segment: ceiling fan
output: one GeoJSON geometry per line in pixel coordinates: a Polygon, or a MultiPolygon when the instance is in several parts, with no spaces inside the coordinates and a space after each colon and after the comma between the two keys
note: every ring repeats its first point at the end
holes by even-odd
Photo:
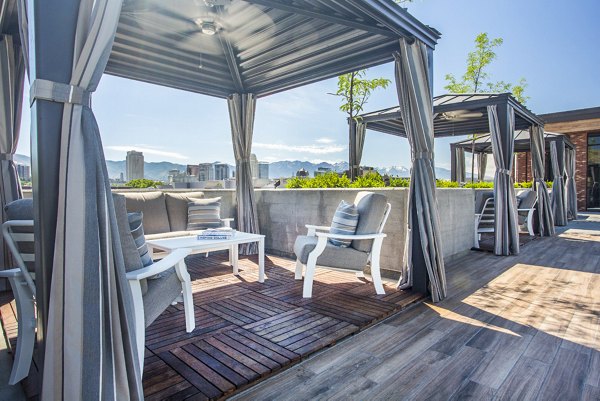
{"type": "Polygon", "coordinates": [[[482,112],[465,110],[457,110],[455,111],[451,111],[442,113],[442,117],[448,121],[457,122],[466,121],[472,119],[484,117],[482,112]]]}

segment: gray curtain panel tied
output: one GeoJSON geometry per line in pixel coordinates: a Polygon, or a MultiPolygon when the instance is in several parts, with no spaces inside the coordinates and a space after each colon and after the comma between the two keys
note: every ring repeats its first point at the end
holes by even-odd
{"type": "Polygon", "coordinates": [[[349,166],[351,178],[355,178],[359,174],[364,145],[366,134],[366,123],[361,121],[351,120],[350,124],[349,153],[349,166]]]}
{"type": "Polygon", "coordinates": [[[456,178],[456,182],[466,182],[466,177],[465,148],[455,148],[456,178]]]}
{"type": "Polygon", "coordinates": [[[66,84],[46,81],[33,81],[31,96],[32,102],[43,100],[64,103],[61,136],[59,190],[56,237],[49,308],[41,400],[143,400],[143,392],[135,339],[131,293],[127,282],[108,176],[98,127],[89,102],[89,94],[95,91],[108,61],[121,9],[121,0],[81,0],[78,20],[74,32],[74,60],[70,82],[66,84]]]}
{"type": "Polygon", "coordinates": [[[481,182],[485,181],[485,174],[487,167],[487,161],[488,157],[487,153],[477,153],[478,177],[478,181],[481,182]]]}
{"type": "Polygon", "coordinates": [[[534,187],[537,193],[537,205],[539,228],[539,232],[541,236],[551,236],[555,234],[554,223],[554,219],[551,207],[550,198],[546,184],[544,180],[545,164],[545,148],[544,131],[543,127],[533,125],[530,129],[530,144],[531,152],[533,177],[535,185],[534,187]]]}
{"type": "Polygon", "coordinates": [[[551,203],[554,216],[554,222],[556,226],[564,226],[568,223],[567,214],[567,205],[565,199],[565,185],[564,181],[565,163],[565,148],[563,142],[552,141],[550,151],[554,179],[553,180],[551,203]]]}
{"type": "MultiPolygon", "coordinates": [[[[22,51],[18,41],[10,35],[0,35],[0,83],[1,87],[0,102],[0,204],[2,219],[2,223],[6,221],[6,216],[4,212],[4,206],[14,200],[22,198],[21,186],[13,158],[19,139],[25,69],[22,51]]],[[[3,267],[11,266],[10,253],[6,247],[1,246],[3,267]]]]}
{"type": "Polygon", "coordinates": [[[488,105],[487,108],[493,155],[496,168],[494,179],[495,221],[494,231],[495,239],[494,254],[501,255],[519,254],[518,220],[516,199],[513,179],[509,170],[513,163],[514,151],[514,110],[509,106],[507,110],[507,116],[501,116],[506,119],[505,132],[501,131],[498,112],[496,105],[488,105]]]}
{"type": "Polygon", "coordinates": [[[567,179],[565,185],[566,190],[567,210],[567,215],[569,220],[577,219],[577,195],[575,179],[576,165],[576,154],[575,149],[566,149],[566,161],[565,170],[567,179]]]}
{"type": "Polygon", "coordinates": [[[442,246],[440,232],[440,225],[435,188],[435,177],[433,157],[434,144],[433,111],[427,49],[425,45],[418,41],[411,43],[404,39],[400,39],[400,52],[394,53],[395,63],[395,77],[402,119],[411,148],[412,160],[411,179],[409,192],[408,239],[408,252],[405,252],[406,261],[398,286],[402,287],[410,283],[415,268],[426,269],[429,280],[432,300],[437,303],[447,296],[445,267],[442,255],[442,246]],[[412,262],[416,259],[412,248],[418,248],[422,253],[425,266],[415,266],[412,262]],[[414,244],[415,237],[420,237],[420,244],[414,244]],[[416,209],[416,222],[413,214],[416,209]]]}
{"type": "MultiPolygon", "coordinates": [[[[250,162],[256,101],[255,94],[233,94],[227,99],[230,117],[233,147],[236,164],[237,222],[238,231],[259,234],[259,226],[250,162]]],[[[246,255],[258,253],[258,247],[256,243],[240,245],[240,253],[246,255]]]]}

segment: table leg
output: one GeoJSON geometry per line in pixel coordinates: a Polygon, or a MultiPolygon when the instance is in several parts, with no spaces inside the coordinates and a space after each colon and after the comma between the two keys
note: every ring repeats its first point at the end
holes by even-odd
{"type": "Polygon", "coordinates": [[[264,283],[265,278],[264,265],[264,238],[260,238],[258,242],[259,248],[259,261],[258,259],[259,267],[259,281],[260,283],[264,283]]]}
{"type": "Polygon", "coordinates": [[[232,246],[232,261],[233,273],[234,275],[238,275],[239,274],[238,267],[238,260],[239,246],[236,244],[232,246]]]}
{"type": "Polygon", "coordinates": [[[233,257],[234,247],[237,247],[237,245],[231,245],[229,248],[229,262],[230,266],[233,266],[233,257]]]}

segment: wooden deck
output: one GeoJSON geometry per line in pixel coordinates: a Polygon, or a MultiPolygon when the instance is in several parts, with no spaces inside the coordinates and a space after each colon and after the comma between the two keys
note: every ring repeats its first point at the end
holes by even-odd
{"type": "MultiPolygon", "coordinates": [[[[398,291],[392,283],[385,284],[387,295],[378,297],[371,282],[351,274],[318,269],[315,276],[312,299],[302,299],[302,282],[293,279],[294,261],[267,255],[265,262],[267,279],[264,284],[258,283],[258,270],[255,258],[240,259],[240,276],[233,276],[224,254],[212,254],[208,258],[198,255],[188,258],[188,270],[192,276],[196,321],[196,329],[190,335],[185,332],[183,305],[171,306],[146,331],[146,355],[143,383],[146,400],[179,399],[218,399],[250,386],[317,351],[327,347],[423,299],[422,295],[407,291],[398,291]]],[[[14,343],[16,332],[13,307],[5,303],[0,309],[9,338],[14,343]]],[[[25,384],[29,398],[37,395],[25,384]]]]}
{"type": "Polygon", "coordinates": [[[600,215],[591,215],[588,220],[570,224],[569,230],[554,238],[536,239],[523,247],[521,255],[514,257],[496,257],[487,253],[473,252],[447,265],[450,298],[439,304],[422,303],[408,311],[393,317],[234,397],[238,400],[310,400],[317,399],[374,400],[600,400],[600,215]]]}

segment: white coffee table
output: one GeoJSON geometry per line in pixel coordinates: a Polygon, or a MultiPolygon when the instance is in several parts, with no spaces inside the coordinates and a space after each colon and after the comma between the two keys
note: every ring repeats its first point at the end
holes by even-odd
{"type": "Polygon", "coordinates": [[[193,254],[199,253],[203,253],[221,250],[229,250],[229,261],[233,269],[233,274],[238,275],[238,245],[247,243],[258,242],[259,252],[259,282],[263,283],[265,278],[264,267],[264,235],[241,232],[237,231],[233,238],[225,240],[200,240],[195,236],[178,237],[172,238],[153,240],[149,240],[146,242],[151,255],[155,249],[169,253],[178,248],[190,248],[193,254]]]}

